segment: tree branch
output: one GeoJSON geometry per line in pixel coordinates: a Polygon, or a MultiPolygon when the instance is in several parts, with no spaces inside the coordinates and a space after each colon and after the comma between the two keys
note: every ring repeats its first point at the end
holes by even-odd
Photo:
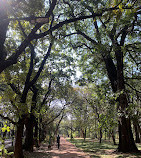
{"type": "Polygon", "coordinates": [[[43,100],[41,104],[41,107],[44,105],[47,99],[49,94],[50,94],[51,90],[51,85],[54,78],[52,78],[49,83],[48,90],[45,95],[43,100]]]}
{"type": "MultiPolygon", "coordinates": [[[[9,57],[8,58],[8,59],[1,62],[0,63],[0,73],[5,69],[10,66],[17,63],[18,58],[29,44],[31,40],[32,41],[34,38],[35,40],[34,36],[36,32],[43,24],[37,23],[39,24],[36,24],[34,28],[32,30],[28,36],[21,44],[15,52],[16,53],[14,53],[9,57]]],[[[57,0],[53,0],[49,9],[45,16],[47,18],[49,18],[53,11],[56,5],[57,0]]]]}
{"type": "Polygon", "coordinates": [[[84,33],[79,30],[76,32],[79,32],[77,33],[81,35],[89,41],[96,45],[99,44],[97,42],[84,33]]]}
{"type": "Polygon", "coordinates": [[[53,44],[51,42],[48,49],[48,50],[42,62],[38,71],[32,81],[30,81],[28,85],[27,84],[26,89],[25,87],[22,95],[21,100],[22,103],[25,103],[26,99],[27,93],[31,86],[32,87],[33,86],[39,77],[42,71],[46,61],[50,54],[51,50],[53,44]]]}
{"type": "Polygon", "coordinates": [[[63,108],[59,113],[59,114],[56,115],[53,119],[46,123],[48,124],[45,125],[48,125],[54,121],[55,119],[59,117],[65,108],[66,105],[64,105],[63,108]]]}
{"type": "Polygon", "coordinates": [[[4,116],[1,114],[0,113],[0,117],[3,119],[7,120],[11,123],[15,125],[18,123],[13,121],[13,120],[8,117],[4,116]]]}
{"type": "Polygon", "coordinates": [[[49,18],[47,17],[37,17],[32,16],[28,17],[17,18],[13,18],[3,19],[0,23],[1,24],[4,22],[17,21],[23,21],[21,20],[25,21],[28,21],[32,23],[33,24],[40,23],[44,24],[42,23],[48,23],[49,22],[49,18]]]}
{"type": "Polygon", "coordinates": [[[35,39],[38,39],[43,37],[50,33],[50,32],[55,30],[61,27],[66,24],[67,24],[81,20],[92,18],[94,17],[95,18],[97,16],[102,16],[102,13],[94,13],[94,14],[87,16],[82,16],[75,18],[70,19],[60,22],[48,30],[43,33],[39,34],[35,34],[35,39]]]}
{"type": "Polygon", "coordinates": [[[20,90],[16,87],[14,83],[8,83],[9,86],[10,84],[10,86],[15,93],[19,95],[21,95],[21,94],[20,90]]]}
{"type": "Polygon", "coordinates": [[[130,87],[130,88],[138,93],[141,93],[141,91],[136,90],[136,88],[132,87],[130,84],[126,83],[125,82],[126,85],[130,87]]]}

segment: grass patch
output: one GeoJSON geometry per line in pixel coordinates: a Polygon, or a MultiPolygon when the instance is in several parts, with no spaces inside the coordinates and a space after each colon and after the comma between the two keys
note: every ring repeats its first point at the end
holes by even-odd
{"type": "MultiPolygon", "coordinates": [[[[101,144],[100,144],[98,140],[86,139],[85,141],[81,138],[76,138],[74,139],[67,139],[72,143],[73,143],[76,147],[81,149],[85,152],[88,152],[91,156],[89,157],[94,158],[141,158],[141,155],[140,155],[136,153],[131,154],[127,153],[127,154],[115,152],[117,148],[117,145],[113,145],[113,143],[108,141],[103,140],[101,144]]],[[[141,150],[141,144],[137,144],[138,149],[141,150]]]]}

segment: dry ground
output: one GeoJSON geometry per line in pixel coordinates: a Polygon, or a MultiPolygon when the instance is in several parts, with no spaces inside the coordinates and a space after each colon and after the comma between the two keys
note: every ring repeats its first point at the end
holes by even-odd
{"type": "Polygon", "coordinates": [[[141,158],[141,156],[139,155],[135,155],[119,153],[113,152],[115,151],[114,149],[110,149],[102,150],[96,149],[95,151],[91,152],[88,153],[84,152],[76,147],[72,143],[68,142],[65,138],[61,137],[60,142],[60,149],[57,149],[57,144],[56,144],[50,149],[49,150],[47,144],[42,144],[42,146],[37,150],[36,150],[32,153],[25,153],[25,158],[141,158]]]}
{"type": "Polygon", "coordinates": [[[67,141],[65,138],[61,137],[60,142],[60,149],[58,149],[56,144],[49,150],[47,146],[46,145],[42,145],[39,149],[40,150],[38,150],[33,153],[25,153],[25,156],[28,158],[90,158],[90,156],[74,146],[74,145],[67,141]]]}

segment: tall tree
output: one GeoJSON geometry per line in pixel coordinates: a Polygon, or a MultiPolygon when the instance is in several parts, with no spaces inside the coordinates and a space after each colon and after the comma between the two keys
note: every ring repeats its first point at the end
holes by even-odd
{"type": "MultiPolygon", "coordinates": [[[[94,18],[83,23],[78,21],[74,26],[77,32],[67,34],[66,36],[69,36],[73,34],[78,34],[77,39],[76,37],[75,43],[70,41],[74,48],[80,48],[77,50],[83,51],[84,48],[92,52],[92,62],[94,57],[97,59],[98,57],[105,62],[105,66],[109,80],[110,80],[112,89],[114,93],[116,92],[120,93],[117,100],[119,105],[118,110],[120,114],[119,121],[119,142],[118,151],[127,152],[131,152],[138,151],[134,141],[131,126],[131,122],[130,117],[127,110],[128,106],[127,94],[125,86],[124,71],[124,64],[125,52],[124,48],[128,45],[129,37],[130,35],[136,41],[138,34],[138,32],[135,37],[131,35],[132,32],[135,33],[135,27],[138,31],[139,27],[138,23],[140,20],[140,7],[138,2],[136,0],[132,5],[131,2],[121,1],[111,1],[99,3],[90,2],[82,1],[80,3],[84,12],[88,11],[90,14],[94,14],[94,11],[102,9],[103,7],[107,7],[107,12],[104,13],[102,17],[94,18]],[[86,38],[82,43],[83,38],[82,37],[86,38]],[[115,6],[112,9],[111,6],[115,6]]],[[[87,69],[93,70],[88,65],[87,69]]],[[[73,13],[74,14],[76,10],[71,10],[73,13]]],[[[70,7],[72,5],[69,3],[70,7]]],[[[87,52],[86,55],[87,57],[87,52]]]]}

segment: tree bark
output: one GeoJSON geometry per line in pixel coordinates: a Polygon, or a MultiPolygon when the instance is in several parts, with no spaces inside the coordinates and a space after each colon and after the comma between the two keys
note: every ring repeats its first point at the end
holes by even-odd
{"type": "Polygon", "coordinates": [[[100,134],[99,143],[103,142],[102,141],[102,128],[100,128],[100,134]]]}
{"type": "Polygon", "coordinates": [[[85,127],[83,134],[84,142],[86,139],[86,131],[87,131],[85,127]]]}
{"type": "Polygon", "coordinates": [[[4,62],[2,61],[5,60],[7,54],[6,53],[4,46],[5,41],[6,37],[6,35],[9,23],[7,20],[8,19],[7,10],[7,5],[6,1],[4,2],[5,1],[0,1],[0,21],[1,19],[0,24],[0,63],[4,62]]]}
{"type": "Polygon", "coordinates": [[[115,139],[115,133],[113,129],[112,132],[112,138],[114,145],[117,145],[115,139]]]}
{"type": "Polygon", "coordinates": [[[137,119],[133,119],[133,123],[135,132],[135,141],[136,143],[140,143],[141,142],[140,139],[140,134],[138,120],[137,119]]]}
{"type": "Polygon", "coordinates": [[[104,56],[103,57],[105,64],[107,72],[108,77],[111,83],[112,89],[114,93],[117,91],[117,70],[111,56],[110,55],[109,53],[108,55],[104,56]]]}
{"type": "Polygon", "coordinates": [[[107,138],[107,132],[105,128],[105,141],[107,138]]]}
{"type": "Polygon", "coordinates": [[[46,133],[44,125],[42,122],[42,119],[39,115],[39,143],[40,143],[45,139],[46,135],[46,133]]]}
{"type": "Polygon", "coordinates": [[[16,135],[15,145],[14,154],[15,158],[24,158],[23,154],[22,145],[22,138],[23,134],[24,122],[24,118],[20,118],[17,124],[17,128],[16,135]]]}
{"type": "Polygon", "coordinates": [[[117,90],[119,93],[119,99],[118,97],[119,107],[120,114],[119,123],[119,140],[118,151],[121,152],[138,152],[138,150],[135,144],[133,137],[133,133],[132,133],[130,117],[127,110],[128,104],[127,97],[125,91],[125,87],[123,71],[123,53],[119,45],[115,45],[117,46],[115,52],[117,63],[117,90]]]}
{"type": "Polygon", "coordinates": [[[38,125],[38,121],[36,120],[35,124],[35,128],[34,139],[34,143],[36,147],[39,147],[39,143],[38,134],[39,130],[38,125]]]}
{"type": "Polygon", "coordinates": [[[26,128],[26,132],[25,145],[25,150],[31,152],[33,152],[33,143],[34,145],[33,138],[33,127],[35,126],[36,120],[35,115],[34,117],[33,111],[36,107],[37,100],[38,88],[37,90],[36,86],[32,86],[32,89],[34,90],[32,90],[34,94],[33,93],[32,99],[31,112],[30,117],[27,117],[26,124],[25,123],[26,128]]]}
{"type": "Polygon", "coordinates": [[[130,119],[125,117],[126,116],[122,116],[120,119],[119,124],[119,140],[118,151],[121,152],[138,152],[138,150],[136,146],[134,141],[132,132],[131,127],[131,123],[130,119]]]}
{"type": "Polygon", "coordinates": [[[34,115],[31,114],[29,118],[27,118],[27,120],[25,124],[26,128],[26,132],[25,145],[24,143],[25,147],[25,150],[31,152],[33,152],[33,130],[35,119],[34,115]]]}

